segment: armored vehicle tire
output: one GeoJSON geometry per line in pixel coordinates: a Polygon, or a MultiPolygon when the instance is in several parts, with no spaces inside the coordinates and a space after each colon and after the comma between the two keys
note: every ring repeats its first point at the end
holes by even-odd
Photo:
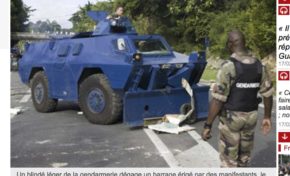
{"type": "Polygon", "coordinates": [[[113,90],[110,85],[106,76],[102,74],[94,74],[85,79],[79,86],[79,105],[81,109],[84,113],[86,117],[91,123],[107,125],[117,122],[120,117],[122,110],[122,105],[121,100],[117,94],[113,90]]]}
{"type": "Polygon", "coordinates": [[[55,111],[57,105],[57,101],[58,100],[49,98],[48,85],[48,81],[43,71],[38,71],[33,77],[31,81],[31,91],[33,104],[36,110],[40,112],[50,112],[55,111]]]}
{"type": "MultiPolygon", "coordinates": [[[[180,113],[185,115],[186,114],[190,111],[191,107],[191,105],[192,104],[187,103],[183,104],[180,108],[180,113]]],[[[190,117],[187,121],[188,124],[192,124],[196,122],[197,118],[195,114],[195,111],[193,111],[190,117]]]]}

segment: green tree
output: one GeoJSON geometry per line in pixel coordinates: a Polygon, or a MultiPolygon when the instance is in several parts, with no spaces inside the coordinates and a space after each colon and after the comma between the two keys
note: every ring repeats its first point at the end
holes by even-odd
{"type": "Polygon", "coordinates": [[[219,11],[219,7],[223,5],[223,1],[206,0],[200,1],[202,0],[185,0],[181,1],[177,0],[172,0],[168,6],[170,10],[171,14],[175,16],[176,21],[176,25],[175,30],[179,35],[179,39],[176,47],[179,51],[188,53],[194,50],[198,50],[203,49],[204,40],[208,37],[208,33],[210,28],[209,24],[211,19],[211,15],[219,11]]]}
{"type": "Polygon", "coordinates": [[[238,29],[244,32],[247,42],[247,46],[258,56],[262,58],[276,50],[275,49],[275,39],[276,33],[275,14],[275,0],[264,1],[248,0],[237,0],[235,1],[225,1],[224,9],[217,14],[213,15],[210,24],[209,37],[211,41],[211,46],[210,50],[212,54],[217,55],[221,55],[224,59],[228,54],[225,49],[225,45],[228,32],[233,29],[238,29]]]}
{"type": "Polygon", "coordinates": [[[61,30],[61,26],[54,20],[50,23],[51,30],[53,33],[58,32],[62,31],[61,30]]]}
{"type": "Polygon", "coordinates": [[[251,0],[251,2],[250,7],[248,11],[250,19],[250,23],[248,23],[247,28],[248,37],[249,45],[256,53],[256,54],[262,58],[275,51],[276,51],[276,9],[275,11],[276,4],[276,0],[260,1],[251,0]]]}
{"type": "Polygon", "coordinates": [[[95,25],[96,25],[94,21],[90,19],[87,15],[87,12],[91,10],[97,11],[100,10],[110,11],[112,8],[112,4],[111,2],[103,1],[102,2],[98,2],[95,4],[91,4],[89,1],[84,7],[80,7],[78,11],[74,13],[70,19],[69,19],[72,23],[73,25],[72,30],[75,32],[79,32],[92,31],[95,25]]]}
{"type": "Polygon", "coordinates": [[[247,12],[247,9],[242,8],[244,4],[237,4],[237,2],[233,3],[228,1],[225,5],[225,9],[224,11],[220,11],[217,15],[212,13],[212,17],[210,22],[209,23],[210,28],[209,29],[208,35],[210,39],[211,42],[210,49],[211,54],[221,56],[222,58],[226,58],[229,54],[226,48],[227,33],[233,29],[237,29],[243,31],[248,39],[246,31],[250,21],[249,16],[247,12]]]}
{"type": "Polygon", "coordinates": [[[26,22],[28,22],[29,14],[30,12],[35,11],[30,7],[26,6],[22,1],[23,0],[11,0],[11,32],[22,32],[26,30],[27,26],[26,22]]]}
{"type": "Polygon", "coordinates": [[[233,29],[239,29],[245,33],[247,40],[247,46],[260,57],[262,57],[274,51],[275,51],[275,0],[262,1],[250,0],[160,0],[114,0],[110,1],[98,2],[94,4],[89,3],[77,11],[72,17],[73,27],[74,31],[85,31],[92,30],[95,23],[90,20],[86,15],[87,10],[104,10],[112,12],[118,6],[123,6],[125,9],[125,15],[131,19],[138,33],[143,34],[159,34],[165,37],[175,50],[184,53],[188,53],[194,50],[200,50],[205,48],[203,46],[205,38],[209,38],[210,42],[210,53],[226,59],[227,53],[225,49],[225,45],[228,32],[233,29]]]}
{"type": "Polygon", "coordinates": [[[62,30],[61,26],[54,20],[51,22],[48,19],[44,21],[39,20],[35,23],[31,22],[27,25],[29,25],[29,30],[30,32],[34,31],[32,32],[48,33],[52,33],[61,32],[62,30]]]}

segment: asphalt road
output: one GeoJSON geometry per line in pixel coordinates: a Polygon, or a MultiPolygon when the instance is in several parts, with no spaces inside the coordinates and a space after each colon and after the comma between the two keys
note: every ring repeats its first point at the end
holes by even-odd
{"type": "MultiPolygon", "coordinates": [[[[217,119],[213,126],[213,137],[207,142],[201,141],[200,134],[204,121],[201,121],[194,124],[195,130],[190,132],[186,132],[178,135],[162,133],[158,134],[148,129],[139,128],[135,129],[131,129],[120,122],[116,124],[107,126],[90,124],[83,115],[77,114],[80,110],[77,104],[70,102],[60,102],[56,112],[50,113],[39,113],[34,110],[30,96],[29,88],[20,82],[17,72],[11,72],[11,112],[19,107],[23,112],[17,115],[11,114],[11,167],[219,167],[219,162],[217,148],[217,139],[218,135],[217,126],[217,119]]],[[[260,130],[263,108],[259,109],[259,121],[256,129],[254,150],[252,154],[252,158],[251,167],[276,167],[276,113],[273,111],[273,130],[265,137],[260,130]]]]}

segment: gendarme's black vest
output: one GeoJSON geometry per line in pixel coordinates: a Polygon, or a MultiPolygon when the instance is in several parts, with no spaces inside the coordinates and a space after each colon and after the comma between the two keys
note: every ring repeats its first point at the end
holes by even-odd
{"type": "Polygon", "coordinates": [[[258,106],[259,102],[257,98],[257,94],[260,88],[260,84],[262,76],[262,65],[260,61],[256,59],[256,62],[252,64],[245,64],[233,58],[229,59],[234,63],[236,72],[236,76],[235,80],[230,89],[230,93],[228,97],[227,101],[224,106],[226,110],[239,111],[248,112],[253,111],[258,109],[258,106]]]}

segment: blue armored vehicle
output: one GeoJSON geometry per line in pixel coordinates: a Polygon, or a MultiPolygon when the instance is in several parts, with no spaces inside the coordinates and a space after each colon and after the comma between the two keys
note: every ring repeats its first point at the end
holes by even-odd
{"type": "Polygon", "coordinates": [[[106,19],[107,13],[100,11],[96,12],[92,11],[87,14],[98,24],[93,32],[85,32],[77,34],[69,38],[53,39],[47,41],[32,43],[26,46],[26,50],[23,56],[19,61],[19,72],[22,82],[31,87],[32,99],[35,109],[40,112],[51,112],[55,110],[58,101],[73,101],[78,102],[81,109],[88,120],[95,124],[111,124],[123,117],[123,122],[131,126],[142,126],[145,119],[160,117],[166,114],[175,114],[180,112],[180,107],[186,108],[191,99],[184,89],[181,84],[182,78],[186,79],[192,87],[195,104],[195,110],[193,115],[197,120],[208,116],[208,95],[209,87],[198,83],[206,65],[205,52],[193,52],[188,56],[175,52],[161,35],[138,35],[126,16],[118,19],[106,19]]]}

